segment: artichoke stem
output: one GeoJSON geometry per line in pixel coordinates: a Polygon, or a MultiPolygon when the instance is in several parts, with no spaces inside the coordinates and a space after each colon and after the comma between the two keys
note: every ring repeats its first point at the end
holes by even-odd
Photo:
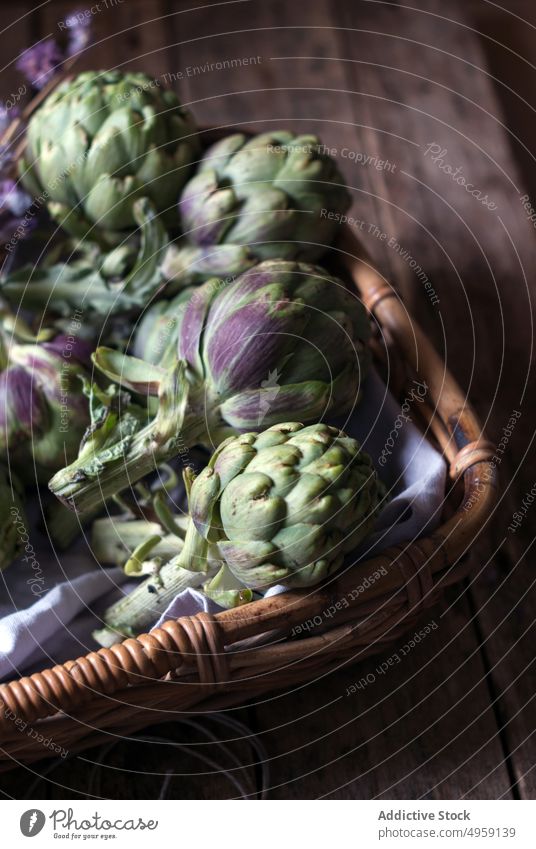
{"type": "Polygon", "coordinates": [[[64,504],[54,502],[49,513],[47,524],[47,530],[55,545],[61,550],[65,550],[78,538],[83,527],[85,525],[101,511],[103,504],[97,505],[83,517],[83,521],[81,521],[78,515],[65,508],[64,504]]]}
{"type": "Polygon", "coordinates": [[[163,566],[157,575],[148,578],[132,592],[109,608],[104,614],[104,624],[111,630],[123,636],[136,635],[151,627],[178,593],[190,587],[194,588],[199,587],[217,571],[219,564],[210,567],[205,561],[203,571],[191,571],[177,565],[176,558],[163,566]]]}
{"type": "Polygon", "coordinates": [[[158,433],[154,423],[147,425],[134,435],[122,454],[112,462],[107,462],[107,448],[101,452],[89,450],[83,453],[70,465],[58,472],[49,483],[50,490],[70,509],[80,514],[84,514],[101,506],[109,498],[132,486],[141,478],[155,471],[160,464],[168,461],[182,453],[185,457],[185,465],[189,446],[193,446],[205,431],[204,422],[200,419],[187,420],[184,427],[180,429],[164,443],[158,442],[158,433]],[[102,465],[98,462],[101,454],[103,459],[102,465]]]}

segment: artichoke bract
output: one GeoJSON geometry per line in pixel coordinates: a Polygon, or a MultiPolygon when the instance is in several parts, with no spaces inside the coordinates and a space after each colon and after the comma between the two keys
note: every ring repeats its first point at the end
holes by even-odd
{"type": "Polygon", "coordinates": [[[133,348],[134,356],[149,363],[164,366],[170,365],[175,361],[180,330],[188,302],[196,290],[194,287],[187,287],[172,299],[158,301],[148,308],[143,315],[134,333],[133,348]]]}
{"type": "Polygon", "coordinates": [[[351,197],[333,159],[325,153],[318,138],[313,135],[298,135],[285,131],[275,131],[250,138],[240,133],[231,135],[211,146],[204,155],[195,175],[184,187],[179,203],[179,211],[184,239],[171,248],[164,262],[163,273],[168,277],[194,281],[216,275],[239,273],[261,260],[275,258],[315,260],[332,244],[338,227],[337,220],[351,205],[351,197]]]}
{"type": "Polygon", "coordinates": [[[195,124],[174,93],[142,73],[103,71],[82,73],[73,80],[62,83],[47,98],[30,120],[27,133],[27,149],[21,167],[22,180],[26,188],[35,195],[44,195],[51,213],[62,226],[76,235],[83,235],[95,225],[102,230],[118,231],[135,226],[132,204],[139,197],[150,198],[158,212],[173,210],[177,197],[187,178],[198,149],[195,124]]]}
{"type": "Polygon", "coordinates": [[[10,463],[24,480],[36,479],[47,481],[51,473],[61,468],[67,458],[76,457],[81,439],[89,421],[87,398],[83,391],[83,381],[88,375],[85,364],[90,365],[90,348],[83,340],[60,334],[50,341],[20,341],[1,333],[0,351],[0,452],[10,457],[10,463]]]}
{"type": "Polygon", "coordinates": [[[206,593],[224,606],[234,606],[252,599],[251,590],[262,592],[274,585],[297,588],[315,585],[340,568],[346,555],[354,550],[370,531],[385,495],[385,488],[377,476],[368,455],[360,450],[359,443],[337,428],[322,424],[306,426],[293,422],[276,425],[262,432],[253,432],[229,438],[216,450],[205,469],[190,483],[189,494],[190,513],[184,543],[177,547],[177,555],[130,594],[107,610],[103,618],[109,630],[100,632],[98,639],[113,643],[113,635],[133,635],[150,626],[179,592],[189,587],[203,587],[206,593]]]}
{"type": "MultiPolygon", "coordinates": [[[[338,280],[319,267],[291,261],[269,260],[244,273],[233,282],[209,281],[197,289],[186,304],[178,336],[178,358],[167,370],[101,347],[94,355],[94,362],[106,376],[137,393],[160,396],[155,420],[118,447],[112,458],[101,446],[98,427],[76,461],[53,478],[49,488],[78,512],[91,509],[99,499],[117,493],[171,457],[187,454],[190,446],[200,444],[210,448],[238,431],[247,431],[276,424],[298,416],[305,422],[317,421],[326,416],[350,411],[359,399],[362,381],[368,366],[369,320],[362,302],[338,280]]],[[[103,434],[109,448],[110,430],[103,421],[103,434]]]]}

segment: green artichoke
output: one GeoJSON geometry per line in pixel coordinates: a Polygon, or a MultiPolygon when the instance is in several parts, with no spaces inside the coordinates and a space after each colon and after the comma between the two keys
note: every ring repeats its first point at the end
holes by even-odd
{"type": "Polygon", "coordinates": [[[257,265],[226,286],[222,281],[209,281],[197,289],[187,302],[179,328],[178,359],[167,369],[99,347],[93,361],[108,377],[135,392],[149,397],[158,395],[158,412],[153,422],[121,444],[118,434],[112,454],[109,449],[114,440],[114,430],[104,418],[92,434],[77,460],[50,480],[51,491],[80,513],[91,509],[103,498],[110,497],[172,457],[187,454],[193,444],[209,447],[238,432],[287,421],[292,414],[310,422],[329,414],[348,412],[357,402],[368,363],[369,320],[363,304],[342,283],[319,267],[290,261],[270,260],[257,265]]]}
{"type": "Polygon", "coordinates": [[[116,71],[84,72],[71,81],[65,81],[52,92],[30,120],[27,133],[27,149],[21,165],[21,175],[25,187],[36,196],[43,195],[53,216],[64,228],[78,236],[85,235],[96,226],[102,231],[116,231],[134,227],[133,201],[141,197],[150,198],[159,214],[174,209],[177,197],[187,178],[198,149],[195,124],[174,93],[142,73],[116,71]]]}
{"type": "Polygon", "coordinates": [[[179,210],[184,238],[170,248],[163,264],[163,272],[168,278],[194,282],[208,277],[240,273],[259,261],[272,258],[297,259],[311,261],[321,256],[333,241],[338,227],[337,218],[350,207],[351,198],[333,159],[324,152],[318,138],[313,135],[298,135],[284,131],[275,131],[249,138],[241,133],[230,135],[209,148],[203,157],[196,173],[184,187],[179,203],[179,210]]]}
{"type": "Polygon", "coordinates": [[[352,551],[369,532],[384,493],[368,455],[360,451],[359,443],[334,427],[323,424],[304,426],[298,423],[283,423],[260,433],[249,433],[229,438],[214,453],[208,465],[194,481],[190,489],[189,502],[191,520],[196,530],[194,538],[190,537],[179,559],[179,565],[193,569],[198,559],[204,563],[209,545],[215,545],[218,554],[240,585],[263,591],[276,583],[289,587],[302,587],[314,585],[339,568],[346,553],[352,551]]]}
{"type": "Polygon", "coordinates": [[[237,604],[252,597],[248,590],[263,591],[274,585],[297,588],[315,585],[340,568],[345,555],[354,550],[370,531],[385,494],[368,455],[360,451],[359,443],[334,427],[319,423],[306,427],[298,423],[283,423],[259,433],[248,433],[227,439],[214,453],[207,466],[191,484],[189,492],[190,518],[184,541],[176,557],[127,597],[108,610],[104,617],[109,629],[124,634],[133,634],[151,625],[177,593],[189,586],[203,586],[206,592],[220,602],[237,604]]]}

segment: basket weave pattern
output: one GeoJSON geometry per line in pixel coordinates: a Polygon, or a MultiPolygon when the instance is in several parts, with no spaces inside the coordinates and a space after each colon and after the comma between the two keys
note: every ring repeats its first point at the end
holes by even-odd
{"type": "Polygon", "coordinates": [[[155,631],[21,679],[0,686],[0,769],[53,756],[52,750],[35,741],[39,734],[71,752],[92,746],[110,734],[126,734],[175,715],[216,710],[240,703],[258,695],[327,674],[335,669],[381,651],[397,640],[421,618],[424,609],[434,604],[445,587],[463,578],[469,569],[465,554],[488,519],[496,496],[496,471],[492,459],[495,448],[485,438],[470,405],[425,335],[410,317],[395,292],[377,272],[350,231],[345,231],[335,251],[389,344],[389,368],[401,391],[412,373],[428,385],[427,399],[419,408],[426,434],[441,448],[451,470],[443,524],[430,536],[391,548],[308,591],[292,591],[217,614],[204,614],[169,621],[155,631]],[[307,621],[315,622],[305,638],[287,639],[307,621]],[[241,646],[243,639],[265,635],[261,645],[241,646]],[[336,612],[328,617],[322,614],[335,606],[336,612]],[[381,574],[377,580],[365,582],[373,574],[381,574]],[[21,734],[20,723],[29,724],[21,734]]]}

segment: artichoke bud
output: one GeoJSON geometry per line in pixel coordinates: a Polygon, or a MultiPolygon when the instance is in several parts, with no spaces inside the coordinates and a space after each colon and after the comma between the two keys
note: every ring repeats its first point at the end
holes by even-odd
{"type": "MultiPolygon", "coordinates": [[[[321,423],[306,427],[298,423],[276,425],[263,432],[247,434],[248,451],[241,464],[236,464],[237,446],[243,444],[244,436],[230,438],[219,450],[213,464],[193,481],[189,496],[191,524],[204,539],[213,538],[224,566],[240,586],[263,590],[276,583],[291,587],[309,586],[322,580],[341,566],[343,559],[370,531],[386,493],[375,473],[370,458],[360,450],[359,444],[336,428],[321,423]],[[218,467],[227,469],[224,483],[217,473],[218,467]],[[227,463],[227,454],[233,455],[233,462],[227,463]]],[[[185,547],[178,558],[179,565],[186,569],[196,568],[188,561],[189,553],[185,547]]],[[[233,584],[226,580],[221,586],[231,590],[233,584]]]]}
{"type": "MultiPolygon", "coordinates": [[[[173,457],[186,455],[189,446],[200,445],[211,449],[227,437],[275,424],[299,416],[305,423],[349,411],[359,401],[362,382],[367,371],[369,324],[363,303],[346,289],[344,284],[319,267],[293,261],[266,260],[227,284],[218,280],[207,281],[190,296],[178,323],[177,355],[170,365],[158,366],[134,362],[127,356],[98,348],[93,361],[111,378],[128,387],[158,385],[158,410],[155,418],[136,433],[127,449],[118,437],[113,455],[95,456],[88,467],[80,457],[50,482],[50,489],[81,512],[93,509],[98,502],[121,491],[173,457]],[[315,356],[315,375],[311,375],[310,359],[315,356]],[[86,477],[78,478],[82,468],[86,477]]],[[[282,488],[292,483],[293,463],[291,450],[289,464],[282,462],[272,471],[282,488]]]]}
{"type": "Polygon", "coordinates": [[[198,280],[211,273],[222,275],[229,272],[228,255],[223,249],[231,246],[248,249],[241,271],[246,270],[251,255],[257,261],[278,257],[287,259],[316,260],[332,243],[336,235],[339,217],[350,207],[351,198],[333,159],[324,153],[319,138],[309,135],[296,135],[282,130],[249,138],[242,134],[233,134],[216,143],[206,151],[195,174],[184,187],[178,204],[183,236],[174,260],[167,265],[167,274],[182,275],[183,280],[198,280]],[[210,269],[203,267],[210,255],[210,269]]]}
{"type": "Polygon", "coordinates": [[[173,285],[197,282],[219,275],[232,278],[256,264],[257,260],[246,245],[224,245],[201,247],[191,245],[187,246],[182,241],[179,248],[177,244],[171,245],[164,255],[160,269],[163,277],[169,281],[173,281],[173,285]]]}
{"type": "Polygon", "coordinates": [[[79,236],[93,229],[117,231],[135,227],[134,202],[139,197],[149,197],[160,214],[173,208],[178,194],[186,181],[199,147],[194,123],[189,113],[184,110],[175,94],[144,74],[114,71],[86,72],[59,85],[46,99],[30,120],[27,133],[26,161],[22,165],[21,176],[30,191],[46,192],[51,212],[67,230],[79,236]]]}
{"type": "Polygon", "coordinates": [[[233,430],[245,431],[286,420],[292,412],[309,422],[331,413],[345,412],[359,400],[361,383],[368,368],[369,323],[363,304],[348,292],[342,283],[317,267],[289,261],[273,260],[261,263],[225,287],[207,281],[186,304],[179,332],[178,352],[202,382],[205,400],[203,413],[214,432],[209,433],[216,443],[233,430]],[[310,364],[312,357],[315,365],[313,375],[310,364]]]}

